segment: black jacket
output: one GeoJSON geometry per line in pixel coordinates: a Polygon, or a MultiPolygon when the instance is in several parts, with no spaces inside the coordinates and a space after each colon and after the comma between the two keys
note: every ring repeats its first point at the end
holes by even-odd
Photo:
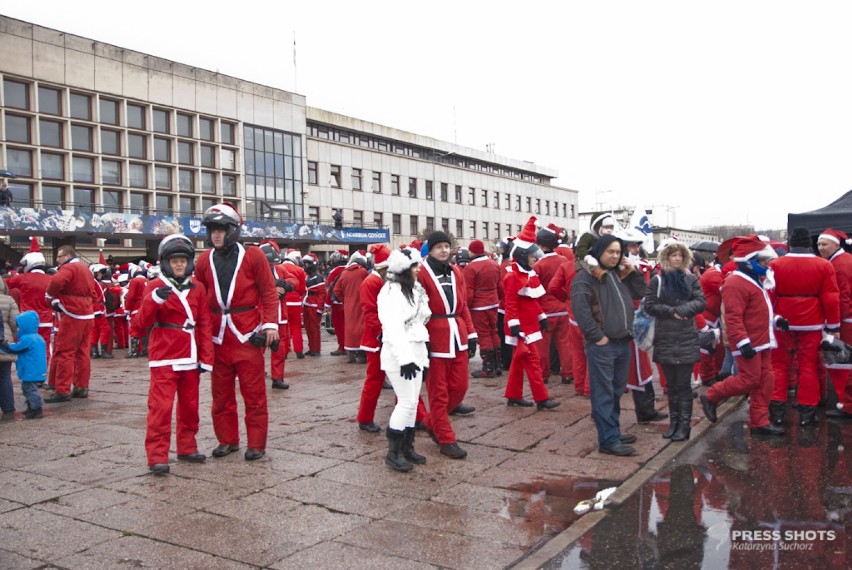
{"type": "Polygon", "coordinates": [[[705,309],[706,301],[697,277],[690,273],[685,274],[686,282],[690,297],[678,300],[665,298],[665,286],[661,288],[662,292],[659,298],[657,293],[660,279],[664,279],[668,272],[664,272],[651,279],[644,300],[645,311],[656,320],[653,345],[653,361],[663,364],[691,364],[700,360],[699,335],[694,318],[705,309]],[[688,319],[680,321],[674,317],[675,312],[688,319]]]}
{"type": "Polygon", "coordinates": [[[645,289],[645,281],[641,274],[633,269],[620,274],[599,268],[590,269],[584,268],[576,274],[571,286],[571,301],[575,319],[584,336],[586,343],[596,343],[606,336],[612,340],[622,340],[632,337],[634,312],[633,299],[641,299],[645,289]]]}

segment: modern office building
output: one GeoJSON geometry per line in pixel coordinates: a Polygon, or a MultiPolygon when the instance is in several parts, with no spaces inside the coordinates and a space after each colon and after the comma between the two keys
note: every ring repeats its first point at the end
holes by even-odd
{"type": "MultiPolygon", "coordinates": [[[[71,242],[90,257],[99,247],[119,258],[151,256],[162,235],[178,231],[201,237],[200,216],[206,208],[224,199],[233,202],[246,218],[245,237],[253,242],[268,236],[290,246],[321,251],[379,241],[404,244],[428,229],[442,228],[463,240],[492,240],[514,234],[531,214],[577,231],[577,192],[550,184],[558,173],[546,168],[306,106],[307,97],[10,18],[0,16],[0,167],[17,175],[8,181],[15,200],[0,216],[0,235],[18,251],[31,234],[46,238],[45,249],[71,242]],[[343,229],[332,222],[335,208],[343,214],[343,229]]],[[[1,257],[15,256],[9,249],[1,257]]]]}

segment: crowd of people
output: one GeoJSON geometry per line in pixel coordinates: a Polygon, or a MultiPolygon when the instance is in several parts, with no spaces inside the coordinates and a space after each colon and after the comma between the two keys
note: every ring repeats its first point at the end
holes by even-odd
{"type": "Polygon", "coordinates": [[[338,347],[329,354],[366,367],[357,420],[360,431],[382,432],[374,417],[382,388],[392,389],[397,399],[386,429],[388,467],[404,473],[427,460],[413,449],[417,430],[427,433],[445,457],[464,460],[468,452],[458,444],[451,417],[476,412],[464,400],[470,379],[506,376],[505,405],[553,412],[561,405],[547,390],[551,375],[589,401],[600,453],[632,456],[637,435],[621,432],[620,401],[626,390],[632,394],[638,424],[666,420],[656,408],[653,364],[668,399],[669,426],[662,436],[678,442],[689,438],[698,386],[709,387],[699,398],[707,419],[717,421],[717,406],[732,395],[749,394],[751,432],[756,435],[782,435],[791,386],[802,427],[817,423],[817,407],[827,394],[826,367],[840,404],[826,416],[852,419],[852,389],[847,361],[852,340],[852,257],[841,248],[849,241],[844,233],[829,228],[818,237],[816,255],[808,230],[794,229],[783,257],[756,234],[723,242],[712,263],[694,259],[690,249],[674,239],[661,242],[654,264],[642,248],[643,233],[618,227],[611,215],[600,214],[573,248],[566,230],[531,218],[518,234],[503,240],[493,253],[479,239],[453,251],[453,240],[440,230],[397,250],[380,243],[353,253],[334,251],[327,260],[267,241],[251,247],[239,242],[243,218],[229,203],[208,208],[203,217],[209,248],[197,255],[192,240],[177,233],[161,240],[156,264],[86,265],[68,244],[58,247],[55,268],[48,268],[36,240],[15,274],[0,281],[0,406],[5,421],[14,418],[11,370],[14,361],[27,404],[26,419],[42,418],[42,406],[89,397],[91,358],[113,358],[113,347],[128,348],[128,358],[147,357],[150,370],[146,448],[149,469],[156,474],[168,473],[174,401],[177,460],[198,463],[207,461],[197,444],[200,374],[210,373],[213,427],[218,443],[211,456],[221,458],[240,450],[237,385],[245,405],[246,461],[265,456],[268,424],[265,352],[270,351],[270,389],[289,389],[284,365],[291,350],[298,359],[319,356],[324,316],[332,323],[338,347]],[[652,349],[634,341],[634,314],[640,306],[656,322],[652,349]],[[825,365],[819,350],[846,354],[825,365]],[[479,349],[481,366],[469,368],[479,349]],[[525,377],[532,399],[524,398],[525,377]]]}

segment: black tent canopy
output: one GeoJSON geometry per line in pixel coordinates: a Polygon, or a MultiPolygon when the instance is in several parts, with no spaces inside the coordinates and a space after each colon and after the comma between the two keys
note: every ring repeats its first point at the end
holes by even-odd
{"type": "Polygon", "coordinates": [[[803,227],[808,229],[812,236],[818,235],[828,227],[843,231],[848,235],[852,235],[852,189],[838,199],[823,208],[798,214],[788,213],[788,232],[795,227],[803,227]]]}

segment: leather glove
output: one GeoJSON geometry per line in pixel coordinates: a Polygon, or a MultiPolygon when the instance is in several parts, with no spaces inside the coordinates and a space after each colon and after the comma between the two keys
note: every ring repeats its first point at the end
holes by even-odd
{"type": "Polygon", "coordinates": [[[166,286],[155,289],[154,293],[157,297],[164,301],[166,301],[173,292],[171,288],[166,286]]]}
{"type": "Polygon", "coordinates": [[[59,299],[53,299],[50,304],[52,309],[57,312],[61,312],[61,308],[60,301],[59,299]]]}
{"type": "Polygon", "coordinates": [[[285,280],[280,279],[276,279],[275,283],[276,287],[280,287],[282,288],[287,292],[291,292],[295,289],[293,285],[289,282],[285,280]]]}
{"type": "Polygon", "coordinates": [[[510,336],[515,337],[519,337],[520,333],[520,325],[513,325],[509,327],[510,332],[510,336]]]}
{"type": "Polygon", "coordinates": [[[839,335],[841,331],[842,330],[838,327],[827,328],[829,327],[825,328],[826,333],[834,335],[839,335]]]}
{"type": "Polygon", "coordinates": [[[549,319],[545,318],[539,320],[539,324],[541,332],[547,332],[549,328],[548,320],[549,319]]]}
{"type": "Polygon", "coordinates": [[[789,331],[790,327],[789,321],[782,317],[776,317],[776,328],[783,331],[789,331]]]}
{"type": "Polygon", "coordinates": [[[400,373],[402,377],[406,380],[413,380],[418,372],[422,369],[414,363],[409,363],[401,366],[400,373]]]}
{"type": "Polygon", "coordinates": [[[747,343],[740,347],[740,351],[742,356],[747,359],[753,358],[757,353],[752,347],[750,343],[747,343]]]}
{"type": "Polygon", "coordinates": [[[478,346],[478,339],[468,339],[468,354],[469,358],[473,358],[476,354],[478,346]]]}

